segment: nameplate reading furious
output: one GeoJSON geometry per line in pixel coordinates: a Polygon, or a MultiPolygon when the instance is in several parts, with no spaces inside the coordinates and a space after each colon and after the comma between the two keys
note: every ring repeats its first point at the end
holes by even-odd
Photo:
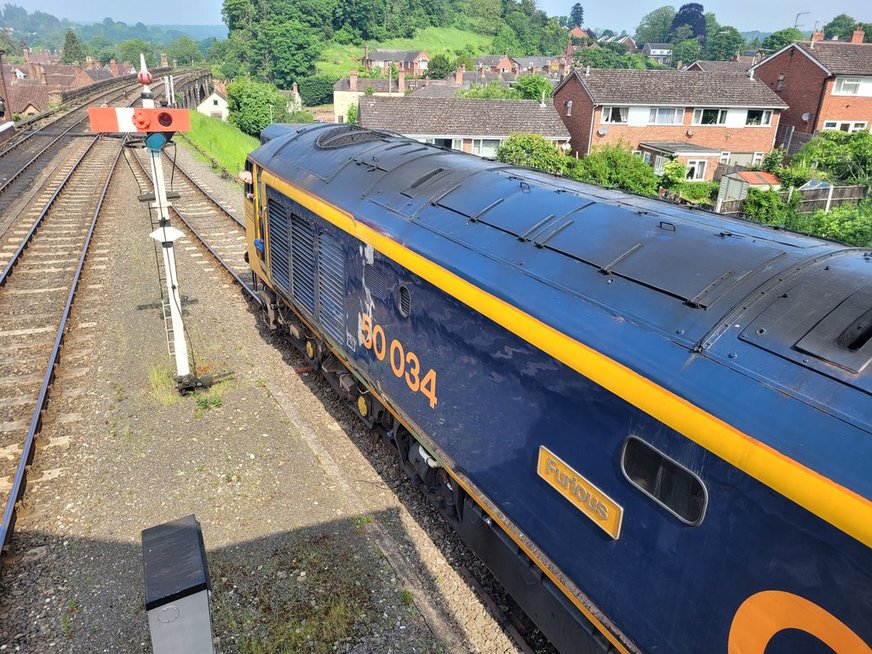
{"type": "Polygon", "coordinates": [[[540,445],[537,469],[538,475],[562,495],[584,514],[614,539],[619,539],[623,509],[595,486],[545,447],[540,445]]]}

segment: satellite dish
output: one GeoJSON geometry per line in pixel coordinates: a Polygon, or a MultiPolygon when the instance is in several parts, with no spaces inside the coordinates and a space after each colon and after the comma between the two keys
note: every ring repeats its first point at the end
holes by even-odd
{"type": "Polygon", "coordinates": [[[608,131],[607,128],[603,127],[602,127],[597,130],[597,134],[600,136],[602,136],[606,135],[608,131]]]}
{"type": "Polygon", "coordinates": [[[805,122],[809,121],[811,117],[811,113],[810,112],[806,112],[801,115],[801,119],[805,122]]]}
{"type": "Polygon", "coordinates": [[[693,137],[694,133],[694,130],[690,129],[688,129],[686,133],[688,137],[693,137]]]}

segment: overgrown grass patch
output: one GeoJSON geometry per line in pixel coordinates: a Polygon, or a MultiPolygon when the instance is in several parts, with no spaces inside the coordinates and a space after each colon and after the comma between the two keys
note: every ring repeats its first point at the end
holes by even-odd
{"type": "Polygon", "coordinates": [[[243,169],[246,156],[259,145],[259,140],[244,133],[232,124],[191,111],[191,129],[180,142],[187,145],[185,138],[204,151],[222,167],[228,171],[231,175],[235,175],[243,169]]]}

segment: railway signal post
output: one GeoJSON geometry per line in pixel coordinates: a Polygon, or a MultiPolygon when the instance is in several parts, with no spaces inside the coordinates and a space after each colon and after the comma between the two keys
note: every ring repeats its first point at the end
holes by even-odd
{"type": "Polygon", "coordinates": [[[91,107],[88,111],[92,132],[103,133],[145,134],[145,145],[149,153],[152,179],[154,186],[153,202],[148,207],[157,212],[158,228],[149,236],[161,245],[164,271],[172,332],[170,340],[176,368],[175,380],[179,391],[185,393],[210,384],[211,380],[206,376],[198,378],[195,371],[191,370],[185,333],[173,243],[184,235],[171,225],[168,200],[162,165],[162,150],[176,131],[188,131],[190,127],[190,117],[187,109],[155,108],[154,97],[149,87],[153,77],[146,67],[144,55],[141,55],[141,66],[137,79],[143,86],[141,96],[142,108],[91,107]]]}

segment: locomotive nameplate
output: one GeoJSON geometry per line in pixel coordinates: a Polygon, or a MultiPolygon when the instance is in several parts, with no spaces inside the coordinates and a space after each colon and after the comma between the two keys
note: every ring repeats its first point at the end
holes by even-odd
{"type": "Polygon", "coordinates": [[[623,511],[621,507],[593,484],[545,447],[540,445],[537,469],[538,475],[542,478],[584,514],[614,539],[619,539],[623,511]]]}

